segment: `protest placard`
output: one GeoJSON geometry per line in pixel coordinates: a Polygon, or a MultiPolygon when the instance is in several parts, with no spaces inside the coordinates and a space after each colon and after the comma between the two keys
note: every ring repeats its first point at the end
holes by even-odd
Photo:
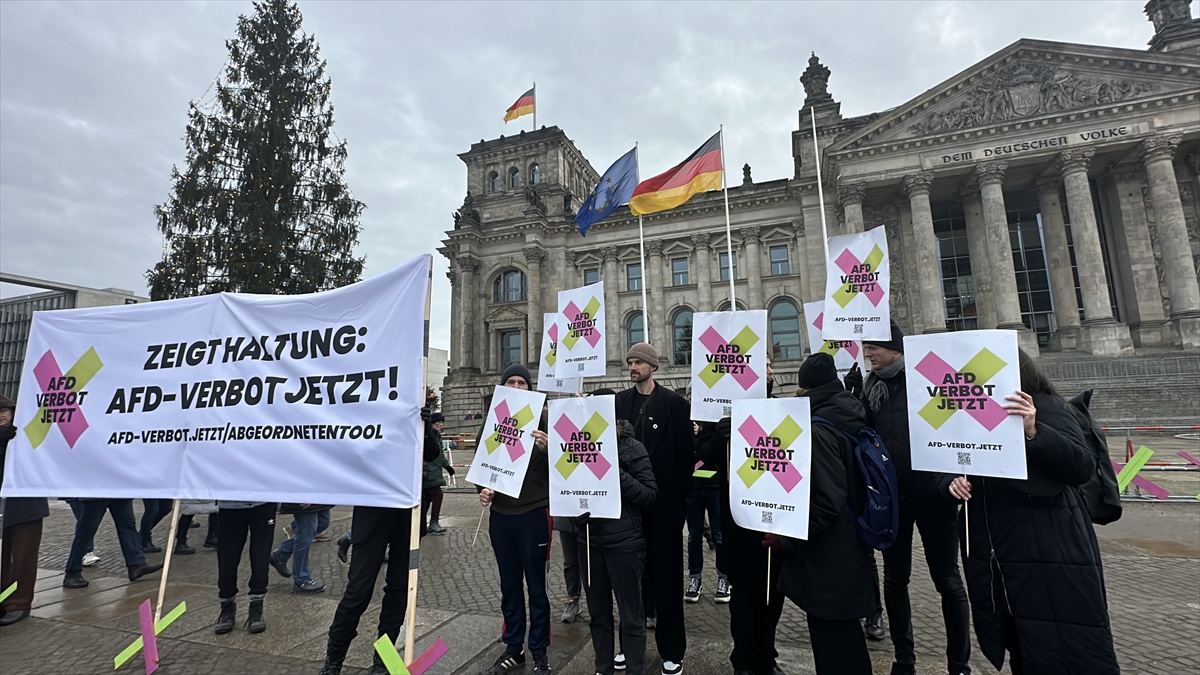
{"type": "Polygon", "coordinates": [[[546,396],[542,393],[501,386],[495,386],[480,441],[466,479],[473,484],[494,490],[515,498],[519,497],[534,447],[533,431],[537,430],[546,396]]]}
{"type": "Polygon", "coordinates": [[[766,399],[766,336],[767,312],[763,310],[699,313],[693,316],[692,345],[692,396],[691,415],[693,420],[716,421],[731,415],[733,401],[741,399],[766,399]]]}
{"type": "Polygon", "coordinates": [[[552,400],[549,405],[550,511],[552,516],[578,516],[588,512],[592,518],[619,518],[621,514],[621,500],[614,395],[552,400]]]}
{"type": "Polygon", "coordinates": [[[804,304],[804,311],[810,348],[811,353],[827,353],[833,357],[839,380],[844,380],[845,375],[855,363],[859,363],[865,375],[866,366],[861,342],[850,340],[841,341],[837,340],[823,340],[821,331],[824,320],[823,310],[824,300],[804,304]]]}
{"type": "Polygon", "coordinates": [[[743,528],[806,540],[808,532],[810,493],[811,441],[810,403],[807,397],[780,399],[736,400],[733,405],[729,467],[730,508],[735,522],[743,528]]]}
{"type": "Polygon", "coordinates": [[[577,392],[579,385],[577,378],[564,378],[555,376],[555,368],[558,363],[558,343],[561,332],[562,318],[559,313],[545,313],[543,317],[543,331],[536,390],[547,392],[577,392]]]}
{"type": "Polygon", "coordinates": [[[890,260],[885,227],[880,226],[864,232],[830,237],[828,243],[827,277],[822,334],[823,340],[886,340],[890,338],[890,260]]]}
{"type": "Polygon", "coordinates": [[[1006,396],[1013,396],[1020,388],[1017,333],[1009,330],[977,330],[904,337],[912,469],[916,470],[1022,479],[1027,478],[1025,444],[1021,417],[1009,415],[1004,408],[1006,396]]]}
{"type": "Polygon", "coordinates": [[[587,286],[559,292],[558,298],[560,337],[556,356],[555,373],[556,378],[576,378],[606,375],[606,333],[603,282],[598,282],[587,286]]]}
{"type": "Polygon", "coordinates": [[[426,335],[425,310],[433,261],[427,254],[370,279],[325,293],[292,296],[220,294],[141,304],[35,313],[31,325],[16,414],[17,435],[9,445],[4,496],[140,497],[342,504],[405,508],[420,505],[423,431],[419,410],[424,403],[423,346],[426,335]]]}

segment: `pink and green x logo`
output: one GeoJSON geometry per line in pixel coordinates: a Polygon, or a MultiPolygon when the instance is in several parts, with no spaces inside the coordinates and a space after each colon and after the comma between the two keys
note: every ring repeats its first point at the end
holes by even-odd
{"type": "Polygon", "coordinates": [[[732,340],[726,341],[711,325],[698,340],[709,351],[709,362],[699,374],[700,378],[710,389],[728,373],[744,390],[748,390],[760,377],[750,366],[748,355],[750,350],[760,339],[747,325],[732,340]]]}
{"type": "MultiPolygon", "coordinates": [[[[868,273],[863,270],[877,271],[883,261],[884,253],[876,244],[865,260],[860,262],[856,256],[847,248],[836,258],[835,263],[847,277],[868,273]]],[[[859,294],[861,285],[857,283],[852,279],[843,284],[832,296],[834,301],[844,308],[848,305],[851,300],[859,294]]],[[[884,295],[882,287],[877,281],[864,293],[873,306],[877,306],[884,295]]]]}
{"type": "Polygon", "coordinates": [[[934,428],[938,429],[959,410],[963,410],[988,431],[995,429],[1008,415],[1001,404],[986,394],[982,388],[1008,364],[989,350],[984,347],[960,369],[956,370],[935,353],[929,352],[916,367],[916,371],[935,386],[928,389],[935,393],[940,386],[956,386],[960,395],[943,397],[931,395],[931,400],[917,413],[934,428]],[[973,375],[974,385],[962,385],[959,373],[969,373],[973,375]],[[972,390],[976,384],[981,388],[961,396],[961,390],[972,390]]]}
{"type": "Polygon", "coordinates": [[[571,351],[580,338],[585,340],[594,348],[600,339],[600,335],[594,323],[601,306],[599,301],[594,295],[582,311],[577,306],[574,302],[569,303],[563,312],[568,321],[568,330],[561,342],[571,351]]]}
{"type": "MultiPolygon", "coordinates": [[[[803,432],[803,428],[788,414],[770,434],[766,433],[753,416],[748,416],[738,430],[745,442],[748,450],[771,448],[778,450],[787,450],[803,432]]],[[[803,479],[790,459],[784,459],[778,455],[773,458],[764,459],[752,455],[761,453],[747,452],[751,454],[736,472],[748,489],[765,473],[771,473],[788,494],[803,479]]]]}
{"type": "MultiPolygon", "coordinates": [[[[516,433],[503,433],[504,429],[497,429],[485,442],[485,447],[489,455],[502,445],[507,447],[511,461],[515,461],[526,452],[516,433]]],[[[510,426],[504,428],[514,431],[522,429],[534,418],[531,407],[527,405],[511,417],[516,423],[515,429],[510,426]]],[[[498,427],[503,426],[505,420],[510,419],[510,412],[507,401],[502,401],[495,409],[496,418],[498,427]]]]}
{"type": "Polygon", "coordinates": [[[547,332],[551,345],[544,360],[547,366],[553,367],[556,361],[556,355],[559,330],[558,324],[554,323],[549,328],[547,332]]]}
{"type": "MultiPolygon", "coordinates": [[[[818,351],[834,356],[844,348],[856,361],[858,359],[859,351],[859,345],[854,341],[824,341],[818,351]]],[[[823,324],[823,313],[820,313],[812,323],[818,331],[822,330],[823,324]]]]}
{"type": "MultiPolygon", "coordinates": [[[[90,347],[76,362],[64,376],[52,352],[46,351],[32,371],[43,396],[62,393],[59,383],[75,379],[69,391],[79,393],[104,365],[95,350],[90,347]]],[[[23,428],[33,448],[37,448],[48,436],[51,426],[57,424],[68,446],[72,448],[89,425],[77,403],[69,405],[42,405],[33,419],[23,428]],[[57,421],[47,421],[47,410],[52,410],[51,416],[57,421]]]]}
{"type": "MultiPolygon", "coordinates": [[[[599,450],[584,450],[572,449],[568,446],[554,466],[564,478],[568,479],[580,465],[588,466],[597,479],[602,479],[611,468],[611,464],[599,450]]],[[[597,411],[580,430],[565,413],[553,427],[566,444],[572,443],[571,439],[585,438],[592,439],[587,443],[596,443],[609,425],[597,411]]]]}

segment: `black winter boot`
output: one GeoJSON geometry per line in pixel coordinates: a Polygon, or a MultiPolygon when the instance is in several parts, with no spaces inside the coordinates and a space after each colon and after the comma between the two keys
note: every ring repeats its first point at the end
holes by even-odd
{"type": "Polygon", "coordinates": [[[266,624],[263,615],[263,609],[264,595],[251,595],[246,625],[248,630],[251,634],[263,633],[266,629],[266,624]]]}
{"type": "Polygon", "coordinates": [[[218,618],[214,627],[214,633],[219,635],[230,633],[233,629],[236,618],[236,601],[233,597],[229,599],[221,600],[220,605],[220,613],[218,618]]]}
{"type": "Polygon", "coordinates": [[[330,642],[327,645],[325,661],[319,675],[340,675],[348,646],[338,646],[330,642]]]}
{"type": "Polygon", "coordinates": [[[373,655],[373,665],[369,675],[389,675],[389,671],[379,655],[377,651],[373,655]]]}

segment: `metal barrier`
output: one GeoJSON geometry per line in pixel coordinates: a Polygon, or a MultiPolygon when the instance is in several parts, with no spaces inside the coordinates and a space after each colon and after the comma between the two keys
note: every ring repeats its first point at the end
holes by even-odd
{"type": "Polygon", "coordinates": [[[1103,380],[1166,377],[1189,375],[1200,376],[1200,356],[1180,356],[1176,357],[1067,361],[1039,365],[1042,371],[1051,381],[1086,380],[1103,380]]]}

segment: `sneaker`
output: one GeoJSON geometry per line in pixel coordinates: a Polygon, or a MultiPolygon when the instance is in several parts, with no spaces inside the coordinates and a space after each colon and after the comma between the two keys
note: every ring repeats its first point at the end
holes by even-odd
{"type": "Polygon", "coordinates": [[[684,598],[685,602],[694,603],[698,602],[703,591],[702,579],[698,576],[694,576],[690,578],[689,585],[685,593],[684,598]]]}
{"type": "Polygon", "coordinates": [[[283,531],[288,539],[291,539],[293,536],[293,529],[288,525],[283,527],[283,531]]]}
{"type": "Polygon", "coordinates": [[[300,584],[293,584],[291,592],[295,594],[316,594],[326,591],[326,586],[322,583],[312,578],[300,584]]]}
{"type": "Polygon", "coordinates": [[[286,560],[281,560],[278,556],[278,551],[273,551],[269,558],[269,562],[282,577],[289,578],[293,575],[288,569],[286,560]]]}
{"type": "Polygon", "coordinates": [[[614,660],[614,669],[617,670],[622,670],[622,671],[626,669],[626,658],[623,652],[620,652],[615,655],[614,660]]]}
{"type": "Polygon", "coordinates": [[[534,675],[552,675],[553,672],[545,653],[533,654],[534,667],[533,672],[534,675]]]}
{"type": "Polygon", "coordinates": [[[577,599],[569,599],[562,613],[561,620],[562,623],[573,623],[577,618],[581,612],[580,601],[577,599]]]}
{"type": "Polygon", "coordinates": [[[183,541],[177,541],[174,551],[175,555],[188,555],[195,554],[195,549],[183,541]]]}
{"type": "Polygon", "coordinates": [[[332,540],[332,534],[327,530],[314,536],[313,542],[327,542],[332,540]]]}
{"type": "Polygon", "coordinates": [[[506,652],[490,667],[482,675],[502,675],[510,671],[524,666],[526,660],[523,652],[513,653],[506,652]]]}
{"type": "Polygon", "coordinates": [[[731,598],[731,592],[732,588],[730,583],[727,578],[722,577],[718,579],[718,585],[714,597],[714,602],[721,604],[729,603],[731,598]]]}
{"type": "Polygon", "coordinates": [[[101,558],[93,552],[89,551],[90,552],[85,553],[82,559],[82,565],[86,567],[90,567],[95,565],[100,562],[101,558]]]}
{"type": "Polygon", "coordinates": [[[662,665],[662,675],[681,675],[683,671],[682,663],[677,663],[670,661],[664,661],[662,665]]]}
{"type": "Polygon", "coordinates": [[[429,533],[436,535],[443,535],[447,532],[446,528],[442,526],[437,521],[430,523],[428,529],[429,533]]]}
{"type": "Polygon", "coordinates": [[[867,638],[874,641],[881,641],[885,639],[885,633],[882,622],[882,612],[869,616],[865,622],[864,631],[867,638]]]}

